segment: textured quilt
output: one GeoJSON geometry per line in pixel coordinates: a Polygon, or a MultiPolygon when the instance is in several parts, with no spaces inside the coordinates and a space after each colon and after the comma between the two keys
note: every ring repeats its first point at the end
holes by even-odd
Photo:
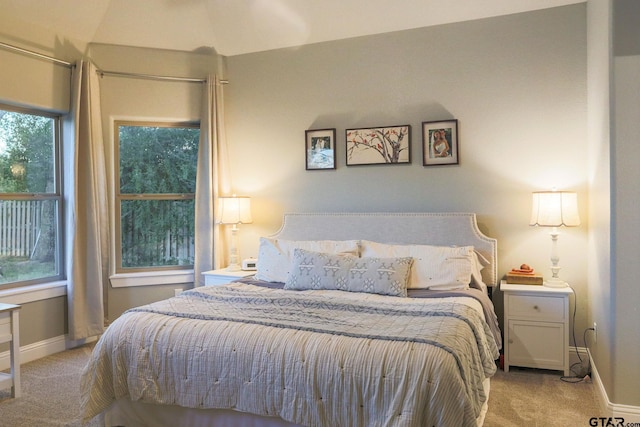
{"type": "Polygon", "coordinates": [[[449,299],[420,299],[372,296],[358,300],[339,291],[320,293],[287,291],[237,283],[227,286],[198,288],[177,297],[127,311],[110,326],[97,344],[82,378],[82,407],[84,420],[89,421],[122,396],[137,401],[197,408],[225,408],[267,416],[277,416],[288,421],[308,426],[473,426],[486,398],[482,385],[484,379],[494,374],[498,350],[490,329],[479,313],[466,305],[449,299]]]}

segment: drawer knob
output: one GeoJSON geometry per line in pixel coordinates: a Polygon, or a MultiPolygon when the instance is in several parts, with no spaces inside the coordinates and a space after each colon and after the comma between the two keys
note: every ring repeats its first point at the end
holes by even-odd
{"type": "Polygon", "coordinates": [[[536,310],[540,310],[539,309],[538,305],[534,305],[534,307],[532,307],[536,310]]]}

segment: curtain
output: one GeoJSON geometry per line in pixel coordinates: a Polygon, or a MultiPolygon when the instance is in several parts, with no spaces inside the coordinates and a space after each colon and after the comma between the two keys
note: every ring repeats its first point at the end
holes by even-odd
{"type": "Polygon", "coordinates": [[[223,87],[218,76],[209,76],[206,80],[201,111],[200,140],[197,169],[195,204],[195,248],[194,271],[194,286],[204,286],[202,272],[219,268],[222,264],[222,255],[219,249],[217,254],[215,249],[223,247],[223,237],[220,232],[219,225],[215,225],[215,212],[217,212],[217,198],[222,194],[229,193],[228,164],[224,123],[223,104],[223,87]]]}
{"type": "Polygon", "coordinates": [[[88,61],[79,61],[72,73],[72,88],[70,113],[64,120],[63,143],[65,202],[65,264],[67,279],[68,319],[69,338],[77,340],[98,335],[104,331],[106,298],[104,285],[108,279],[108,243],[109,229],[106,167],[101,120],[99,83],[95,65],[88,61]]]}

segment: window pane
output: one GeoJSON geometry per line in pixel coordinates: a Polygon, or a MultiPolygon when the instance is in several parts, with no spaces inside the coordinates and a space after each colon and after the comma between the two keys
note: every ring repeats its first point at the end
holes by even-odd
{"type": "Polygon", "coordinates": [[[193,264],[194,252],[194,199],[188,200],[123,200],[121,204],[121,226],[122,268],[135,268],[159,266],[185,266],[193,264]]]}
{"type": "Polygon", "coordinates": [[[120,193],[125,194],[169,194],[194,193],[200,128],[179,127],[129,126],[119,125],[120,188],[120,193]]]}
{"type": "Polygon", "coordinates": [[[55,119],[48,117],[34,115],[18,112],[8,111],[0,109],[0,193],[56,193],[54,174],[55,174],[55,137],[54,133],[55,119]]]}
{"type": "Polygon", "coordinates": [[[59,276],[57,247],[58,235],[57,221],[58,202],[54,200],[0,200],[0,284],[59,276]]]}

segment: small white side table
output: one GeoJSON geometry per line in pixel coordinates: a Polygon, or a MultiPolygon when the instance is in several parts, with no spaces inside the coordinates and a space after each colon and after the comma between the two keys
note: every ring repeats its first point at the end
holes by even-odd
{"type": "Polygon", "coordinates": [[[556,370],[562,370],[565,376],[570,375],[569,352],[569,295],[573,292],[571,288],[555,288],[538,285],[529,285],[509,284],[503,281],[500,286],[504,296],[504,310],[505,356],[504,371],[508,372],[510,366],[520,366],[534,368],[556,370]]]}
{"type": "Polygon", "coordinates": [[[20,376],[20,355],[19,332],[19,311],[21,307],[19,305],[0,303],[0,343],[5,343],[10,342],[10,374],[0,373],[0,389],[11,388],[11,393],[13,398],[17,398],[21,396],[20,376]]]}
{"type": "Polygon", "coordinates": [[[256,273],[255,271],[239,270],[231,271],[224,269],[214,270],[206,271],[202,273],[205,279],[205,286],[215,286],[227,284],[235,280],[250,276],[256,273]]]}

